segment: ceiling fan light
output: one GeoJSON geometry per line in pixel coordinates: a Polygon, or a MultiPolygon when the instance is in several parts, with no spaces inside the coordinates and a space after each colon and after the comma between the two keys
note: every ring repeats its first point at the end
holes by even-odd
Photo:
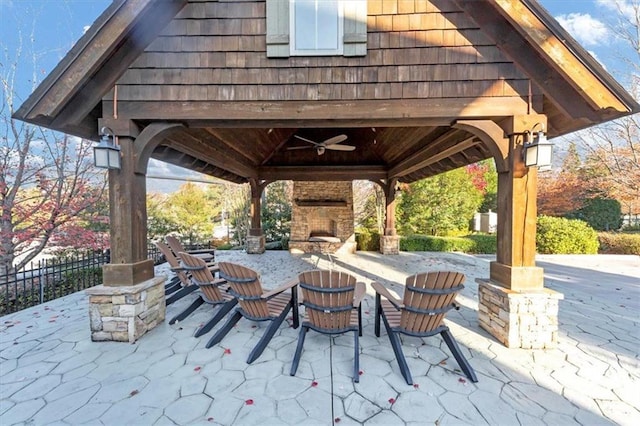
{"type": "Polygon", "coordinates": [[[325,147],[318,147],[317,150],[317,154],[319,155],[323,155],[325,152],[325,147]]]}

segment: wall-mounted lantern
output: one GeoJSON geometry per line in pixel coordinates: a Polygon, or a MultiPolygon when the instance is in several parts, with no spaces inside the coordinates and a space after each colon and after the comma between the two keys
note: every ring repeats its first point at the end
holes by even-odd
{"type": "Polygon", "coordinates": [[[523,159],[526,167],[538,167],[538,170],[542,171],[551,169],[553,154],[553,146],[554,144],[548,141],[544,132],[544,128],[534,133],[534,128],[540,124],[536,124],[531,131],[525,133],[525,140],[523,148],[523,159]],[[528,140],[531,134],[533,134],[533,141],[528,140]]]}
{"type": "Polygon", "coordinates": [[[96,167],[110,169],[121,169],[121,164],[120,147],[115,144],[115,137],[113,131],[107,127],[102,127],[101,132],[101,139],[98,145],[94,146],[94,164],[96,167]]]}

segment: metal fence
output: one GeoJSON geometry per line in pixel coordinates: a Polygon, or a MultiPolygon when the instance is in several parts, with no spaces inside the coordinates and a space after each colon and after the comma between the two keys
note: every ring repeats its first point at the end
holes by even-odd
{"type": "MultiPolygon", "coordinates": [[[[109,263],[110,257],[109,251],[74,255],[34,262],[30,265],[30,269],[7,275],[0,275],[0,316],[41,304],[66,295],[98,285],[102,283],[102,265],[109,263]]],[[[148,245],[148,256],[157,265],[165,261],[164,257],[152,243],[148,245]]],[[[196,248],[210,248],[210,245],[195,245],[185,247],[189,250],[196,248]]]]}

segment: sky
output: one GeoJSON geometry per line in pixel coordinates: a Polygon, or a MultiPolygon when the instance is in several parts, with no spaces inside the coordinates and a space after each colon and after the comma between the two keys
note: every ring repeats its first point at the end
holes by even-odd
{"type": "MultiPolygon", "coordinates": [[[[9,72],[17,51],[22,46],[23,52],[22,57],[24,61],[16,74],[17,103],[21,104],[29,95],[34,87],[34,82],[39,82],[48,74],[99,15],[112,2],[108,0],[0,0],[0,72],[4,75],[9,72]]],[[[631,0],[538,0],[580,44],[599,60],[614,77],[619,77],[620,61],[615,54],[626,47],[614,38],[607,26],[607,20],[614,18],[616,3],[631,13],[631,0]]],[[[177,175],[184,176],[187,172],[161,162],[154,161],[149,167],[148,175],[167,176],[177,175]]],[[[148,179],[148,188],[149,192],[175,190],[182,182],[148,179]]]]}

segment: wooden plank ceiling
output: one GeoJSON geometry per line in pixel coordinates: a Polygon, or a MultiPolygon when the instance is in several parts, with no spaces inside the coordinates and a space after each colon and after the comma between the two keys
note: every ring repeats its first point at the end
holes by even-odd
{"type": "Polygon", "coordinates": [[[394,178],[401,182],[411,182],[476,162],[490,157],[490,153],[478,139],[464,131],[444,126],[408,127],[268,128],[187,128],[171,133],[151,156],[156,159],[236,183],[242,183],[252,179],[272,181],[277,180],[343,180],[362,179],[377,180],[394,178]],[[335,145],[356,148],[351,151],[335,150],[326,147],[323,152],[316,146],[300,138],[321,143],[326,140],[341,135],[347,136],[345,140],[335,145]]]}

